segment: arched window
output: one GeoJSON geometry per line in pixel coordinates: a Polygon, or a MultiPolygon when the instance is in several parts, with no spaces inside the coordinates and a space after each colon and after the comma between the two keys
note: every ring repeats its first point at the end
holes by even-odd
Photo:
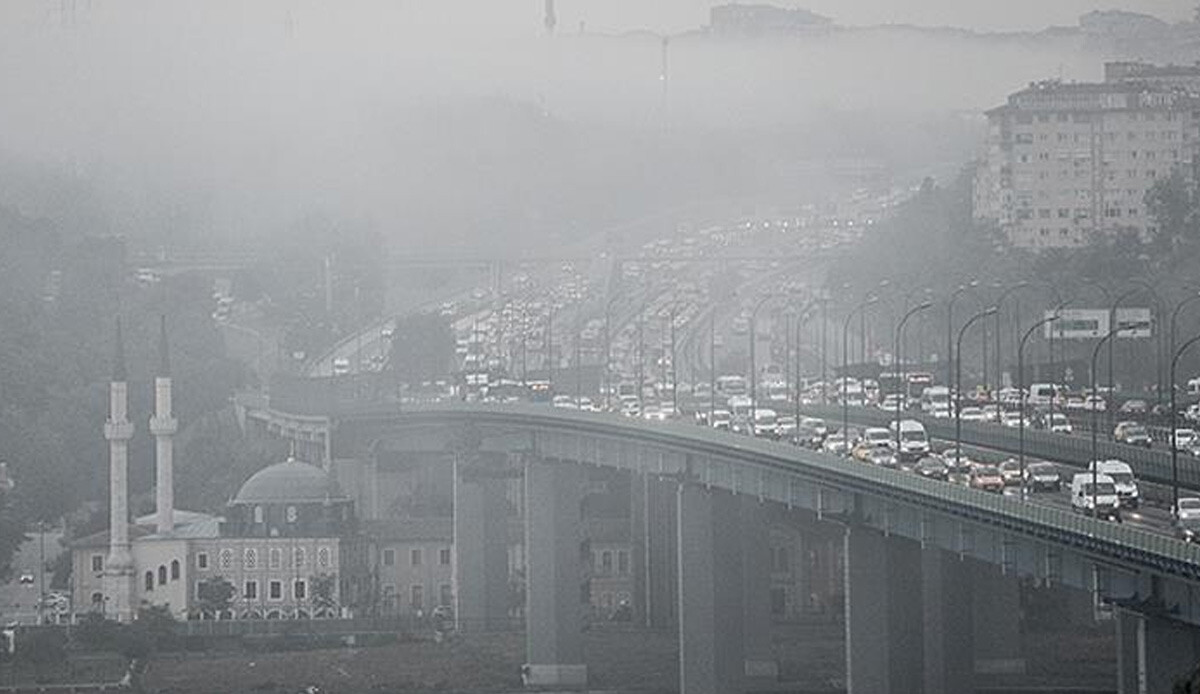
{"type": "Polygon", "coordinates": [[[171,575],[171,581],[179,580],[181,575],[181,566],[179,560],[173,560],[171,563],[171,567],[170,571],[171,575]]]}
{"type": "Polygon", "coordinates": [[[318,551],[318,564],[320,568],[327,568],[330,566],[331,558],[331,553],[329,547],[321,547],[318,551]]]}
{"type": "Polygon", "coordinates": [[[101,592],[94,592],[91,596],[91,602],[94,607],[97,607],[103,603],[103,596],[101,592]]]}
{"type": "Polygon", "coordinates": [[[226,548],[220,551],[219,560],[221,569],[227,570],[232,568],[233,554],[231,549],[226,548]]]}
{"type": "Polygon", "coordinates": [[[146,571],[144,577],[144,591],[152,591],[154,586],[154,576],[152,571],[146,571]]]}
{"type": "Polygon", "coordinates": [[[281,550],[277,548],[271,548],[269,554],[269,567],[272,569],[277,569],[281,568],[282,561],[281,556],[281,550]]]}
{"type": "Polygon", "coordinates": [[[304,568],[306,561],[306,553],[304,547],[296,547],[293,552],[294,566],[296,568],[304,568]]]}
{"type": "Polygon", "coordinates": [[[244,554],[244,568],[248,570],[253,570],[257,568],[257,552],[255,548],[246,548],[244,554]]]}
{"type": "Polygon", "coordinates": [[[158,585],[164,585],[167,581],[167,569],[165,565],[160,565],[157,570],[158,576],[158,585]]]}
{"type": "Polygon", "coordinates": [[[253,518],[255,524],[262,524],[264,521],[264,511],[262,506],[255,506],[253,512],[253,518]]]}

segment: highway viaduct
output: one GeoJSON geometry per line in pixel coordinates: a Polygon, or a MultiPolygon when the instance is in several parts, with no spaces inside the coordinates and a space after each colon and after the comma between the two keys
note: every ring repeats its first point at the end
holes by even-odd
{"type": "Polygon", "coordinates": [[[580,487],[586,465],[623,469],[645,485],[646,602],[671,600],[677,609],[681,692],[743,692],[770,686],[778,674],[771,655],[764,514],[773,506],[813,524],[836,526],[843,536],[847,690],[850,694],[900,692],[969,693],[980,665],[1020,667],[1018,581],[1061,586],[1083,604],[1105,606],[1116,611],[1119,693],[1170,692],[1172,680],[1193,670],[1200,654],[1200,548],[1174,539],[1049,508],[779,444],[677,423],[648,423],[616,416],[529,405],[360,405],[326,413],[291,413],[262,399],[239,402],[246,423],[293,441],[311,459],[367,457],[380,445],[443,453],[455,476],[454,516],[457,617],[480,624],[501,619],[500,598],[507,578],[503,547],[498,548],[495,481],[513,473],[523,476],[526,493],[526,681],[537,686],[584,686],[588,680],[581,639],[580,487]]]}

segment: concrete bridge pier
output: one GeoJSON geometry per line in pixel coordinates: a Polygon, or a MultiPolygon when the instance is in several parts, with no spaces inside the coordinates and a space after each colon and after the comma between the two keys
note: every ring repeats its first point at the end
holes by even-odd
{"type": "Polygon", "coordinates": [[[1150,616],[1127,610],[1117,609],[1118,694],[1151,694],[1172,692],[1174,681],[1190,676],[1200,662],[1200,631],[1190,626],[1162,617],[1150,616]]]}
{"type": "Polygon", "coordinates": [[[725,491],[706,489],[701,485],[685,483],[678,486],[678,599],[680,662],[680,691],[684,694],[727,694],[776,681],[778,673],[771,651],[769,598],[770,552],[765,510],[756,499],[739,497],[725,491]]]}
{"type": "Polygon", "coordinates": [[[677,628],[678,622],[677,612],[678,604],[677,556],[678,484],[675,480],[664,480],[650,473],[635,477],[635,485],[643,488],[639,499],[642,503],[641,524],[635,533],[641,540],[640,555],[643,587],[644,624],[650,628],[668,630],[677,628]]]}
{"type": "Polygon", "coordinates": [[[549,687],[582,687],[587,685],[588,675],[583,656],[582,630],[584,605],[581,599],[583,584],[581,504],[584,477],[579,466],[562,461],[547,461],[530,457],[525,466],[526,501],[526,630],[527,664],[522,668],[526,686],[549,687]]]}
{"type": "Polygon", "coordinates": [[[959,694],[972,691],[975,660],[972,600],[974,586],[965,561],[958,556],[935,547],[921,548],[921,599],[923,615],[923,653],[924,687],[918,690],[930,694],[959,694]]]}
{"type": "Polygon", "coordinates": [[[1002,573],[998,566],[977,560],[967,560],[969,579],[973,589],[974,671],[982,675],[1023,675],[1027,670],[1022,648],[1020,583],[1016,577],[1002,573]]]}
{"type": "Polygon", "coordinates": [[[457,631],[465,633],[501,629],[507,624],[509,603],[506,482],[499,466],[486,467],[464,461],[454,463],[453,502],[455,617],[457,631]]]}

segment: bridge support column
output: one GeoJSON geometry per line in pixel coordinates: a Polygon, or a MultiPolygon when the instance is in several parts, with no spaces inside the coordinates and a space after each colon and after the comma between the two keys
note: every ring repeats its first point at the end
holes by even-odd
{"type": "Polygon", "coordinates": [[[1003,574],[996,565],[969,559],[971,583],[973,587],[973,613],[975,660],[974,669],[977,674],[988,675],[1020,675],[1026,672],[1026,662],[1023,656],[1022,643],[1020,584],[1016,577],[1003,574]]]}
{"type": "Polygon", "coordinates": [[[971,577],[962,558],[935,547],[921,549],[922,566],[923,656],[925,694],[959,694],[972,691],[974,668],[971,577]]]}
{"type": "Polygon", "coordinates": [[[1159,617],[1148,616],[1125,610],[1117,610],[1118,694],[1152,694],[1172,691],[1174,682],[1187,677],[1194,671],[1200,658],[1200,629],[1159,617]]]}
{"type": "Polygon", "coordinates": [[[888,538],[873,529],[856,526],[845,531],[845,601],[847,694],[880,694],[919,691],[923,669],[923,640],[921,634],[921,549],[917,543],[897,538],[888,538]]]}
{"type": "Polygon", "coordinates": [[[675,629],[678,623],[677,568],[677,527],[678,514],[677,483],[646,474],[635,482],[643,485],[643,515],[647,523],[640,528],[644,551],[642,559],[646,586],[644,596],[646,607],[646,626],[657,629],[675,629]]]}
{"type": "Polygon", "coordinates": [[[453,504],[455,617],[457,630],[465,633],[500,629],[507,623],[509,602],[508,585],[508,548],[505,480],[496,475],[498,470],[489,470],[456,461],[454,473],[453,504]]]}
{"type": "Polygon", "coordinates": [[[743,677],[750,683],[774,683],[778,678],[778,664],[774,656],[771,635],[771,581],[772,561],[768,511],[763,503],[751,497],[741,496],[740,500],[740,543],[742,550],[742,567],[743,607],[741,616],[743,649],[743,677]]]}
{"type": "MultiPolygon", "coordinates": [[[[678,486],[678,593],[680,680],[680,694],[727,694],[741,690],[745,672],[744,645],[743,576],[739,500],[728,492],[706,489],[701,485],[686,483],[678,486]]],[[[760,623],[754,628],[765,629],[760,623]]]]}
{"type": "Polygon", "coordinates": [[[526,549],[527,563],[526,628],[527,664],[522,668],[526,686],[582,687],[587,685],[587,668],[583,660],[582,620],[581,509],[582,470],[577,465],[533,459],[527,462],[525,470],[526,496],[526,549]]]}

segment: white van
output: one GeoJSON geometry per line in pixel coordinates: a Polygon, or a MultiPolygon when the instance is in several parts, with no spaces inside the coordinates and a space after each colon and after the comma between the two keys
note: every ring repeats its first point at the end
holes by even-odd
{"type": "Polygon", "coordinates": [[[1061,395],[1058,385],[1047,383],[1035,383],[1030,385],[1026,401],[1027,405],[1035,407],[1050,407],[1061,395]]]}
{"type": "MultiPolygon", "coordinates": [[[[925,428],[919,421],[908,419],[899,421],[899,431],[900,449],[897,454],[901,461],[915,461],[929,454],[930,450],[929,442],[925,428]]],[[[896,433],[897,423],[893,421],[888,427],[894,439],[896,433]]]]}
{"type": "Polygon", "coordinates": [[[1120,521],[1120,507],[1115,484],[1112,478],[1105,474],[1086,472],[1073,475],[1071,486],[1071,503],[1074,511],[1105,518],[1120,521]],[[1093,488],[1093,478],[1096,482],[1093,488]]]}
{"type": "Polygon", "coordinates": [[[943,418],[949,417],[951,412],[950,393],[950,389],[945,386],[931,386],[925,388],[921,396],[921,407],[922,411],[935,417],[943,418]]]}
{"type": "Polygon", "coordinates": [[[773,409],[755,408],[754,415],[753,432],[755,436],[762,437],[776,437],[778,434],[778,415],[773,409]]]}
{"type": "Polygon", "coordinates": [[[1138,508],[1140,501],[1140,492],[1131,467],[1125,462],[1113,459],[1102,461],[1094,462],[1087,468],[1089,472],[1094,468],[1100,473],[1107,476],[1113,481],[1121,506],[1129,508],[1138,508]]]}

